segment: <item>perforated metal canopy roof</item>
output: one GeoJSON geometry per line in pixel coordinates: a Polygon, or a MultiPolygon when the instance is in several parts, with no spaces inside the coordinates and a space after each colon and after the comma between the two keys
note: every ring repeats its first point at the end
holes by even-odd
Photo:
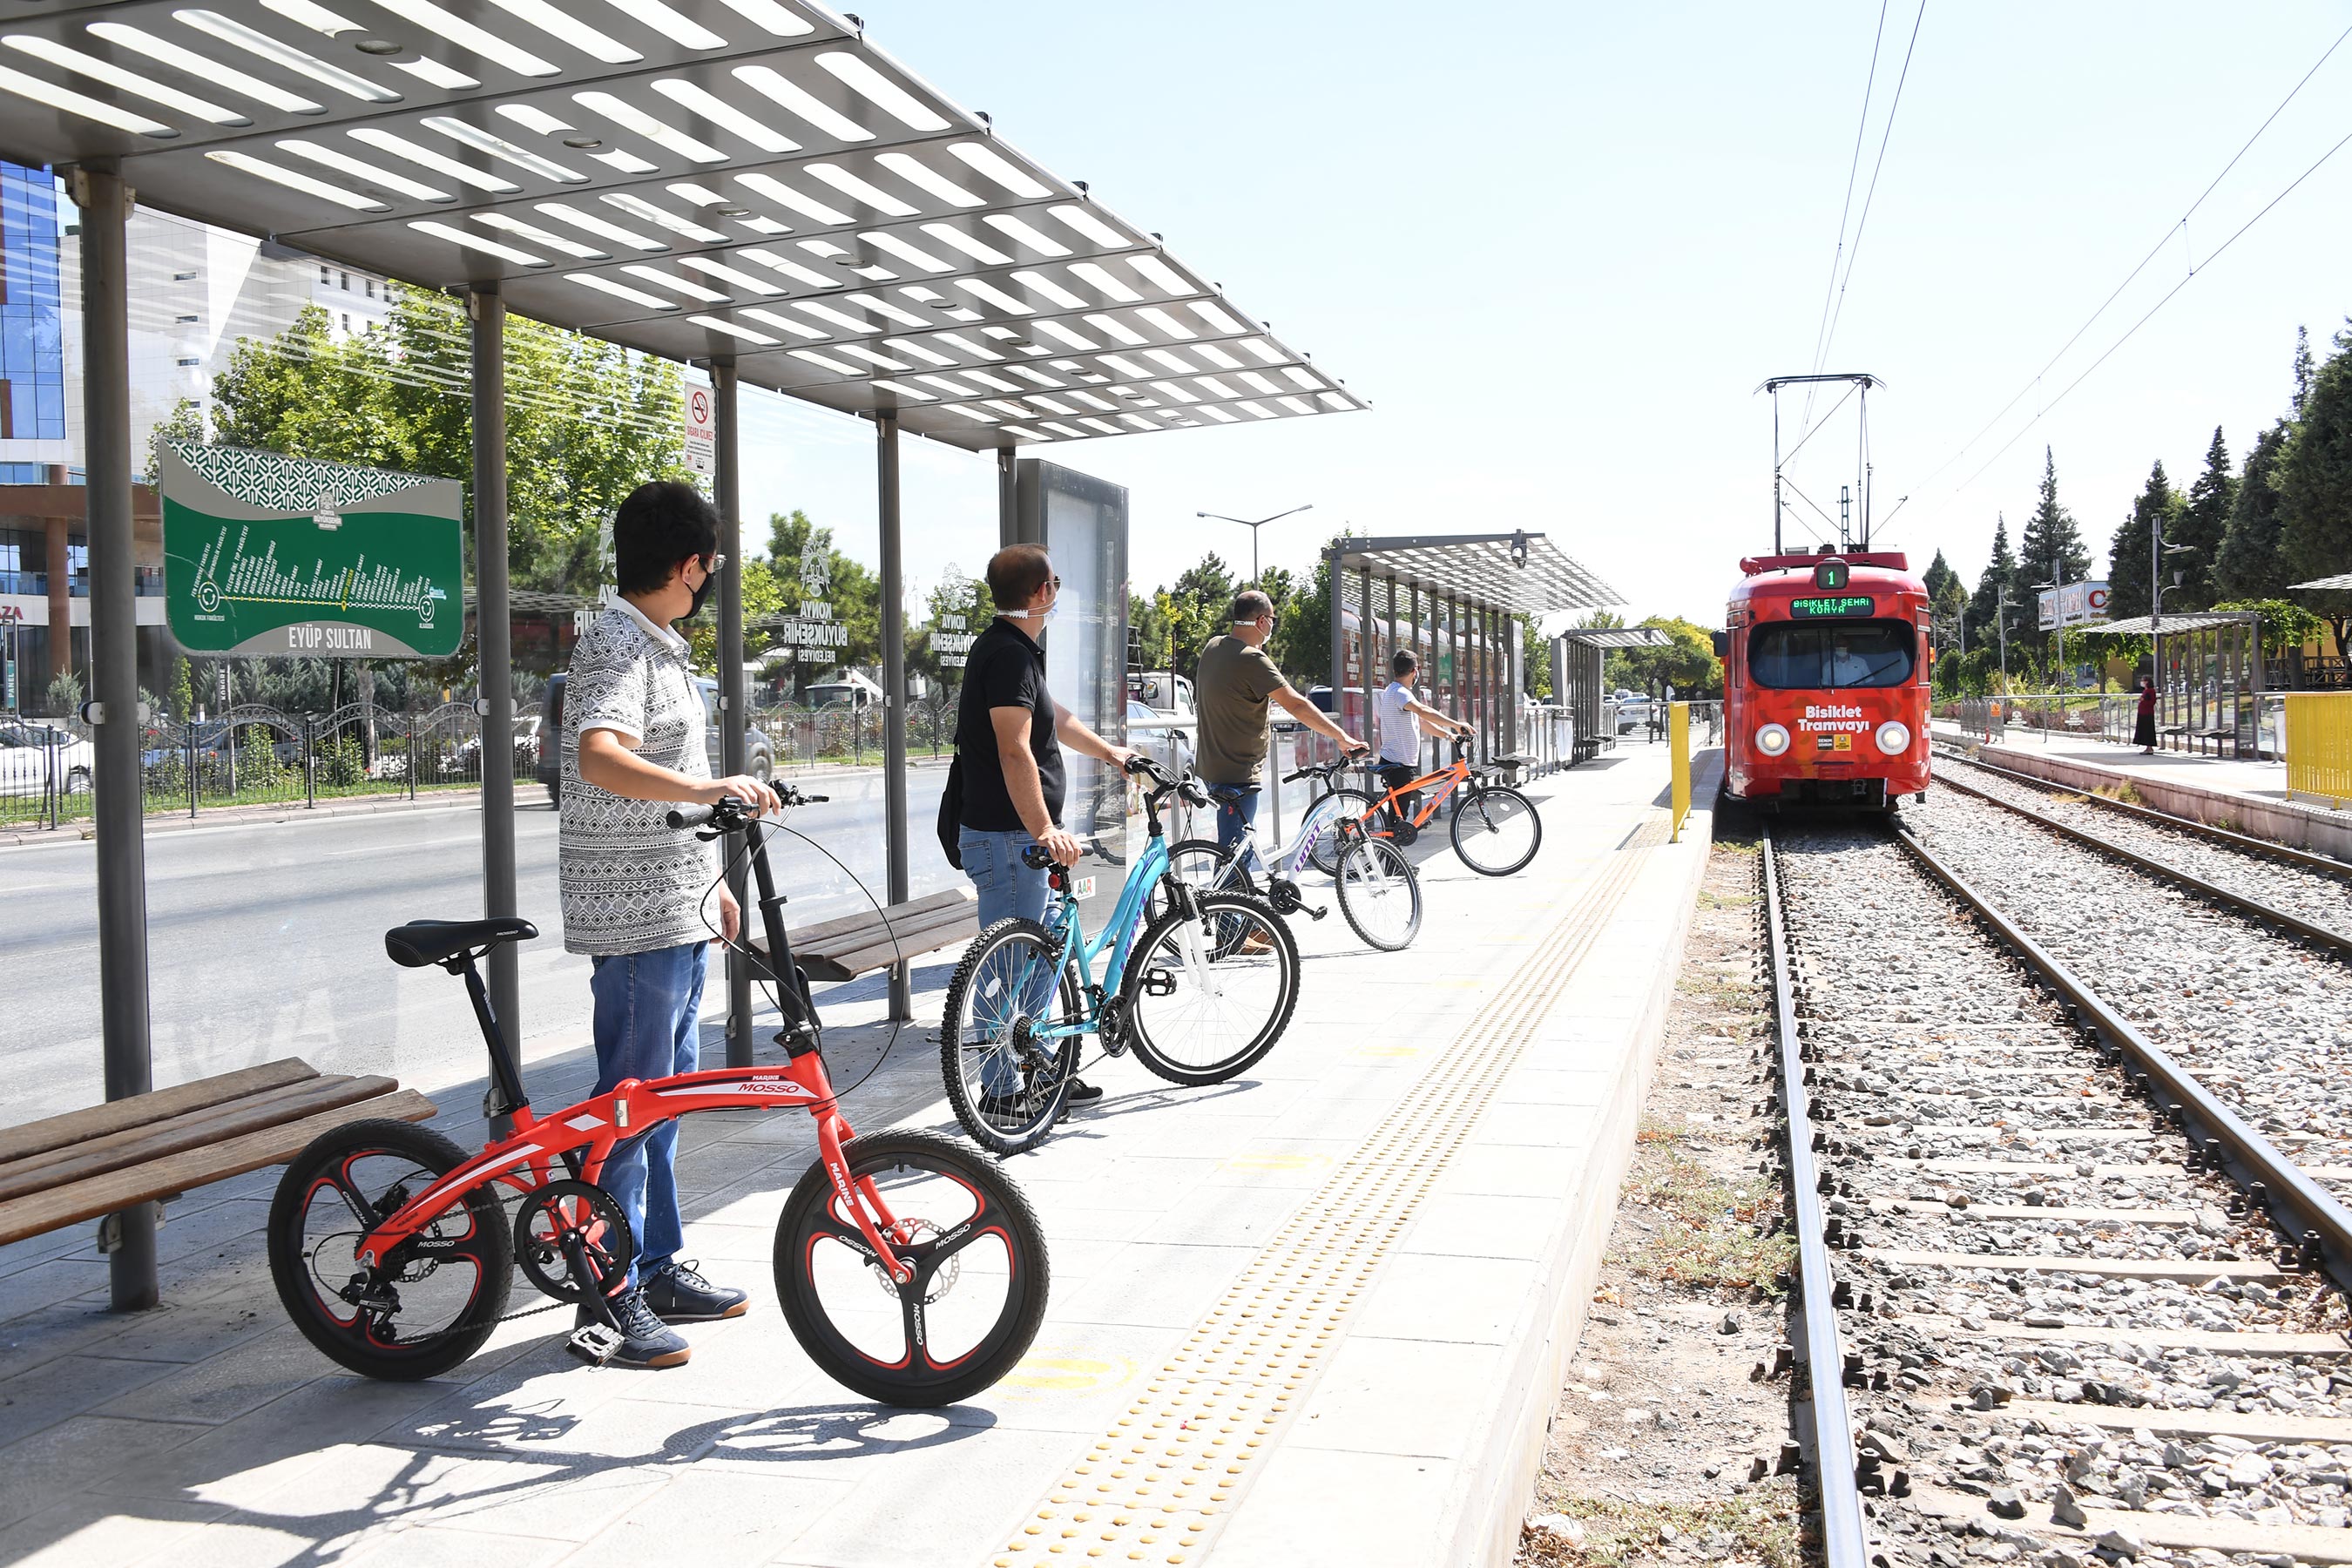
{"type": "Polygon", "coordinates": [[[2289,591],[2317,590],[2339,591],[2352,590],[2352,573],[2322,577],[2289,585],[2289,591]]]}
{"type": "Polygon", "coordinates": [[[517,312],[676,360],[735,359],[741,380],[851,413],[898,412],[902,427],[971,449],[1348,411],[1367,406],[1134,227],[995,137],[986,118],[958,107],[866,41],[851,22],[805,0],[137,0],[116,4],[12,0],[0,41],[0,157],[51,166],[115,156],[142,205],[233,228],[423,287],[495,283],[517,312]]]}
{"type": "Polygon", "coordinates": [[[1638,627],[1591,628],[1572,628],[1559,635],[1563,640],[1606,650],[1615,650],[1667,645],[1672,640],[1661,627],[1638,627]]]}
{"type": "Polygon", "coordinates": [[[2209,613],[2190,612],[2163,616],[2160,622],[2153,624],[2146,617],[2068,627],[2076,634],[2148,636],[2152,633],[2186,633],[2222,626],[2249,625],[2258,619],[2257,612],[2229,612],[2209,613]]]}
{"type": "Polygon", "coordinates": [[[1349,538],[1337,542],[1340,567],[1350,574],[1368,567],[1377,579],[1393,575],[1401,585],[1457,595],[1477,605],[1532,616],[1623,603],[1623,597],[1538,532],[1502,534],[1433,535],[1388,538],[1349,538]]]}

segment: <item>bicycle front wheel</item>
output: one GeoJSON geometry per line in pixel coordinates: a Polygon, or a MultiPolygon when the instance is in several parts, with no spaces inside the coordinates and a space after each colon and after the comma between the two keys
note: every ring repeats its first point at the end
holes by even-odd
{"type": "Polygon", "coordinates": [[[1543,826],[1532,802],[1509,786],[1493,785],[1468,792],[1450,825],[1452,842],[1458,856],[1472,870],[1493,878],[1515,873],[1530,862],[1540,846],[1543,826]]]}
{"type": "Polygon", "coordinates": [[[1190,921],[1175,909],[1148,925],[1130,956],[1121,987],[1122,1027],[1139,1059],[1153,1073],[1172,1082],[1194,1086],[1223,1081],[1242,1072],[1269,1051],[1286,1027],[1297,1000],[1299,963],[1295,942],[1286,924],[1265,900],[1235,892],[1196,894],[1197,916],[1190,921]]]}
{"type": "Polygon", "coordinates": [[[1016,918],[995,922],[967,949],[951,977],[942,1009],[940,1041],[942,1074],[950,1105],[963,1129],[982,1147],[1000,1155],[1018,1152],[1041,1143],[1062,1115],[1078,1063],[1079,1036],[1038,1037],[1034,1031],[1045,1026],[1075,1026],[1085,1017],[1074,977],[1062,963],[1062,947],[1037,923],[1016,918]]]}
{"type": "Polygon", "coordinates": [[[356,1260],[362,1237],[468,1158],[449,1138],[404,1121],[383,1119],[352,1121],[322,1133],[290,1162],[277,1188],[268,1220],[268,1257],[280,1301],[304,1337],[338,1364],[371,1378],[404,1381],[432,1377],[466,1361],[496,1330],[512,1281],[512,1238],[502,1204],[488,1184],[457,1195],[412,1241],[392,1250],[381,1269],[364,1270],[356,1260]]]}
{"type": "Polygon", "coordinates": [[[1308,807],[1309,816],[1330,806],[1328,823],[1309,850],[1309,863],[1328,878],[1336,875],[1342,847],[1339,825],[1342,822],[1363,817],[1374,810],[1379,801],[1366,791],[1351,787],[1339,787],[1317,798],[1308,807]]]}
{"type": "Polygon", "coordinates": [[[822,1372],[853,1391],[887,1405],[923,1409],[956,1403],[990,1387],[1013,1368],[1032,1343],[1045,1310],[1050,1273],[1045,1243],[1034,1212],[1021,1189],[994,1163],[942,1136],[908,1129],[856,1137],[843,1150],[856,1202],[898,1258],[915,1265],[911,1281],[896,1283],[874,1255],[823,1161],[812,1164],[794,1187],[778,1221],[773,1260],[780,1301],[792,1332],[822,1372]]]}
{"type": "Polygon", "coordinates": [[[1354,837],[1341,856],[1335,887],[1342,915],[1358,936],[1372,948],[1391,952],[1402,950],[1415,939],[1422,921],[1422,898],[1416,873],[1408,857],[1389,839],[1354,837]]]}

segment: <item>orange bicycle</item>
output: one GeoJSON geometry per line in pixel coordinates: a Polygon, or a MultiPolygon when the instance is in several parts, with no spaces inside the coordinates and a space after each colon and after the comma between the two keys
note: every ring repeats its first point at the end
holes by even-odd
{"type": "MultiPolygon", "coordinates": [[[[1447,767],[1407,781],[1380,795],[1354,786],[1337,785],[1309,805],[1311,814],[1330,801],[1337,805],[1339,821],[1356,820],[1368,837],[1387,838],[1402,847],[1414,842],[1420,830],[1450,797],[1454,800],[1450,831],[1453,847],[1464,864],[1481,875],[1496,877],[1513,874],[1528,865],[1541,845],[1542,825],[1532,802],[1513,787],[1492,781],[1498,768],[1475,765],[1468,761],[1469,743],[1458,739],[1453,742],[1453,760],[1447,767]],[[1407,801],[1424,791],[1428,797],[1409,809],[1407,801]]],[[[1335,873],[1342,836],[1336,833],[1321,836],[1311,851],[1312,863],[1328,876],[1335,873]]]]}

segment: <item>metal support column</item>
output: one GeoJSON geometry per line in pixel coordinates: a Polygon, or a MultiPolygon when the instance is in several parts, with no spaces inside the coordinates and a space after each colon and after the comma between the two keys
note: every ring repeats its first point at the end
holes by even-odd
{"type": "MultiPolygon", "coordinates": [[[[747,772],[747,702],[742,595],[743,548],[740,489],[739,381],[732,359],[712,362],[715,503],[720,521],[718,549],[726,558],[718,590],[717,651],[720,723],[720,772],[725,777],[747,772]]],[[[730,1067],[751,1067],[754,1059],[752,980],[751,966],[741,953],[730,949],[725,961],[728,1002],[727,1061],[730,1067]]],[[[751,909],[747,857],[729,858],[729,886],[739,908],[745,939],[760,928],[751,909]]]]}
{"type": "MultiPolygon", "coordinates": [[[[96,847],[104,1089],[109,1101],[146,1092],[152,1087],[134,570],[127,295],[127,223],[131,199],[114,160],[100,160],[72,172],[70,188],[80,215],[85,365],[86,535],[89,556],[94,836],[96,847]]],[[[110,1257],[111,1303],[116,1310],[144,1310],[157,1305],[156,1205],[146,1202],[109,1216],[117,1245],[110,1257]]],[[[53,624],[52,651],[69,637],[69,627],[53,624]]],[[[61,553],[49,561],[53,583],[67,570],[61,553]]]]}
{"type": "MultiPolygon", "coordinates": [[[[478,649],[485,916],[518,915],[509,605],[507,434],[503,348],[505,308],[496,285],[476,285],[467,297],[471,330],[473,521],[475,525],[478,649]]],[[[519,995],[519,952],[516,943],[500,943],[488,956],[488,982],[492,1011],[511,1049],[519,1055],[522,1039],[519,995]]]]}
{"type": "Polygon", "coordinates": [[[1360,737],[1370,739],[1372,728],[1374,692],[1375,637],[1370,571],[1368,563],[1360,568],[1359,585],[1360,591],[1359,630],[1360,676],[1363,698],[1360,737]]]}
{"type": "Polygon", "coordinates": [[[1328,628],[1330,660],[1328,689],[1332,695],[1332,720],[1339,722],[1341,693],[1345,690],[1344,663],[1344,571],[1339,548],[1335,545],[1326,550],[1326,575],[1328,587],[1328,628]]]}
{"type": "MultiPolygon", "coordinates": [[[[1006,447],[997,450],[1000,548],[1017,542],[1018,513],[1016,467],[1018,454],[1017,447],[1006,447]]],[[[1171,703],[1173,699],[1171,686],[1171,703]]]]}
{"type": "MultiPolygon", "coordinates": [[[[898,418],[895,412],[877,413],[877,495],[879,518],[880,618],[884,697],[884,748],[887,903],[895,908],[909,899],[903,565],[898,418]]],[[[890,967],[889,1012],[893,1019],[912,1018],[910,963],[903,958],[890,967]]]]}
{"type": "Polygon", "coordinates": [[[1518,720],[1526,683],[1522,668],[1524,641],[1516,615],[1506,613],[1500,618],[1505,632],[1503,666],[1506,700],[1502,710],[1503,726],[1503,754],[1514,754],[1519,750],[1518,720]]]}

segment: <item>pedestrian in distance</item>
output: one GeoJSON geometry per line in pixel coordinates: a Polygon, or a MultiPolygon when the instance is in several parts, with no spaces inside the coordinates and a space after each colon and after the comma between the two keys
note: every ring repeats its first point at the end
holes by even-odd
{"type": "Polygon", "coordinates": [[[2140,684],[2133,742],[2141,747],[2144,754],[2154,754],[2157,743],[2156,712],[2158,702],[2158,694],[2152,678],[2143,676],[2140,684]]]}
{"type": "MultiPolygon", "coordinates": [[[[1274,607],[1267,595],[1254,589],[1237,593],[1230,610],[1228,633],[1209,640],[1199,656],[1195,676],[1198,774],[1220,798],[1216,836],[1222,847],[1251,846],[1270,737],[1271,706],[1277,704],[1312,731],[1331,739],[1350,757],[1365,754],[1370,748],[1343,730],[1287,682],[1264,647],[1274,627],[1274,607]]],[[[1263,932],[1253,931],[1242,951],[1257,952],[1271,946],[1263,932]]]]}
{"type": "MultiPolygon", "coordinates": [[[[750,775],[712,780],[706,759],[703,709],[684,637],[673,626],[701,610],[722,570],[717,510],[690,484],[658,480],[635,489],[616,510],[612,528],[618,594],[574,646],[563,707],[558,869],[566,951],[590,956],[597,1095],[628,1079],[652,1079],[696,1070],[701,1003],[709,946],[737,940],[741,911],[722,883],[716,888],[716,913],[706,906],[718,877],[711,847],[665,820],[672,806],[736,798],[762,813],[779,807],[773,790],[750,775]]],[[[677,1123],[674,1119],[615,1147],[601,1180],[627,1219],[637,1250],[623,1292],[609,1303],[624,1337],[612,1360],[643,1367],[673,1367],[689,1359],[689,1345],[670,1325],[735,1318],[747,1310],[746,1292],[714,1285],[677,1255],[684,1241],[674,1166],[677,1123]]]]}
{"type": "MultiPolygon", "coordinates": [[[[1426,772],[1422,765],[1420,721],[1426,719],[1437,732],[1467,736],[1472,727],[1418,700],[1413,689],[1419,661],[1410,649],[1399,649],[1391,657],[1391,679],[1378,694],[1377,715],[1381,784],[1384,792],[1395,791],[1426,772]]],[[[1410,844],[1417,834],[1412,819],[1417,816],[1420,797],[1418,790],[1399,796],[1392,813],[1391,832],[1400,843],[1410,844]]]]}
{"type": "MultiPolygon", "coordinates": [[[[1043,921],[1049,874],[1023,864],[1024,850],[1038,845],[1062,868],[1078,864],[1084,846],[1059,823],[1066,795],[1065,746],[1123,770],[1135,752],[1103,739],[1053,698],[1046,685],[1045,655],[1037,638],[1059,608],[1062,584],[1044,546],[1018,543],[999,551],[989,562],[984,576],[997,614],[969,648],[954,737],[959,789],[956,844],[960,865],[977,890],[977,920],[982,931],[1006,918],[1043,921]]],[[[1009,1096],[1018,1088],[1009,1066],[992,1059],[982,1074],[983,1096],[1009,1096]]],[[[1069,1104],[1099,1100],[1100,1088],[1073,1079],[1069,1104]]]]}

